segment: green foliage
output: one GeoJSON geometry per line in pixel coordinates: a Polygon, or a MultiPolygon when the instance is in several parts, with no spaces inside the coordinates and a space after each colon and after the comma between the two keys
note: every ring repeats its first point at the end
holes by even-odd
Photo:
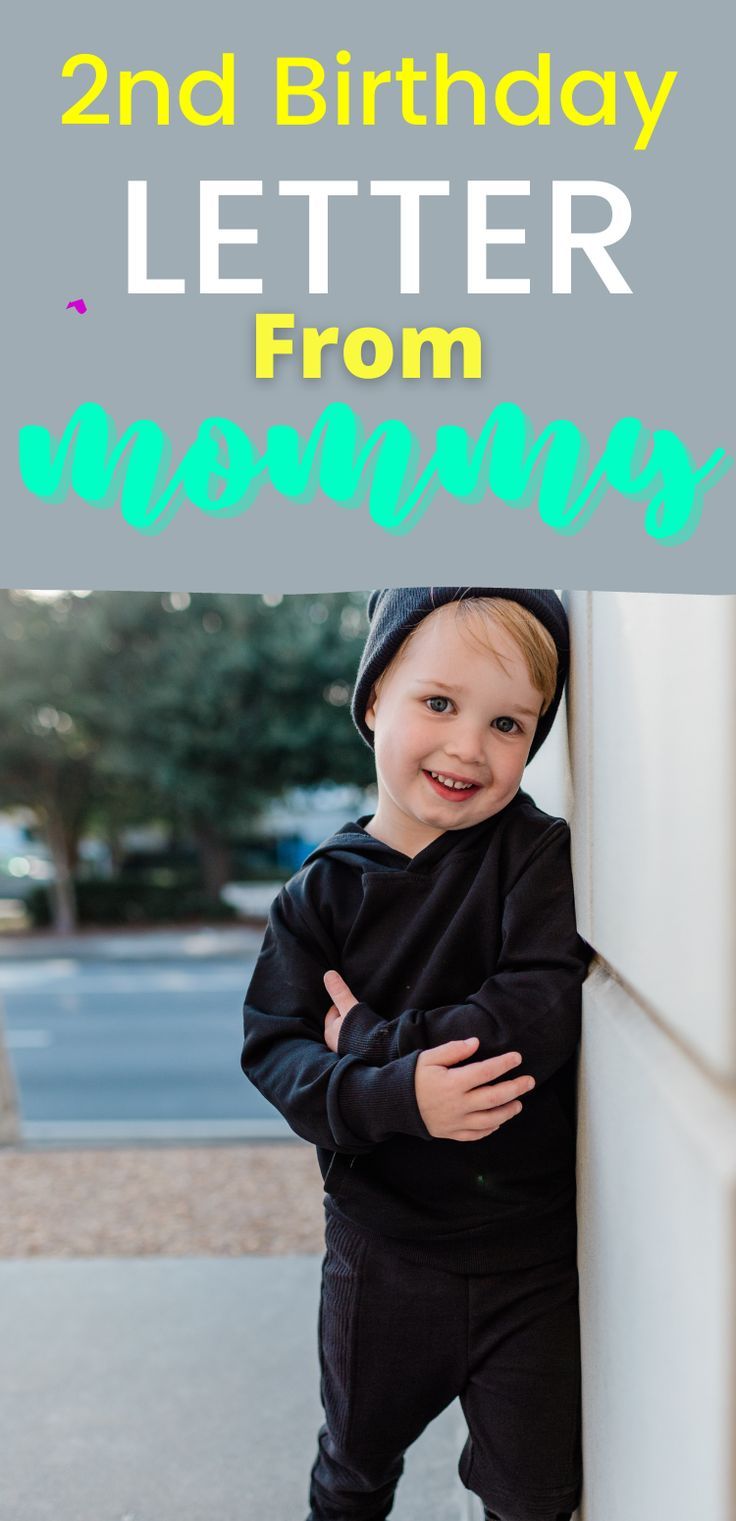
{"type": "Polygon", "coordinates": [[[373,779],[372,757],[351,723],[348,701],[366,629],[364,593],[270,597],[196,593],[59,593],[50,601],[10,590],[0,594],[0,807],[29,804],[36,812],[53,852],[60,878],[74,869],[80,833],[94,831],[114,842],[124,825],[157,820],[178,837],[196,841],[212,893],[225,866],[222,848],[232,835],[251,832],[266,803],[290,787],[330,782],[364,785],[373,779]]]}
{"type": "Polygon", "coordinates": [[[333,781],[366,783],[372,776],[370,755],[354,731],[347,704],[364,635],[364,598],[334,594],[286,598],[273,607],[261,597],[195,594],[188,598],[106,596],[109,656],[106,684],[116,744],[109,751],[117,777],[135,776],[149,794],[166,803],[183,825],[208,825],[221,834],[253,822],[265,803],[291,786],[333,781]]]}
{"type": "MultiPolygon", "coordinates": [[[[132,878],[121,876],[113,880],[84,879],[76,884],[77,920],[81,924],[141,926],[145,924],[182,923],[194,920],[230,920],[237,916],[232,906],[220,899],[212,899],[196,884],[165,883],[137,876],[132,878]]],[[[48,890],[38,886],[28,896],[26,907],[34,927],[46,927],[51,923],[52,911],[48,890]]]]}
{"type": "Polygon", "coordinates": [[[0,807],[22,803],[37,807],[65,799],[65,814],[71,826],[76,815],[86,815],[89,805],[89,790],[96,772],[99,719],[104,700],[94,627],[98,610],[85,599],[69,598],[57,603],[38,603],[19,593],[2,591],[0,599],[0,807]]]}

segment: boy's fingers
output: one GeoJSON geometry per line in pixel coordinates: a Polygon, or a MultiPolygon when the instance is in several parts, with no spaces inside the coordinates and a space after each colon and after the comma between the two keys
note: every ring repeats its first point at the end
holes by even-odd
{"type": "Polygon", "coordinates": [[[463,1075],[467,1080],[468,1087],[477,1086],[492,1082],[520,1065],[523,1059],[519,1052],[509,1052],[495,1057],[477,1061],[464,1070],[463,1075]]]}
{"type": "Polygon", "coordinates": [[[464,1121],[464,1127],[476,1135],[492,1131],[521,1112],[523,1107],[520,1102],[514,1101],[485,1112],[479,1111],[474,1114],[468,1114],[464,1121]]]}
{"type": "Polygon", "coordinates": [[[323,981],[329,995],[337,1007],[338,1011],[341,1016],[345,1014],[359,1001],[355,996],[339,973],[334,970],[330,970],[324,976],[323,981]]]}
{"type": "Polygon", "coordinates": [[[429,1048],[423,1051],[420,1056],[420,1061],[424,1064],[438,1065],[447,1067],[467,1058],[472,1055],[478,1044],[477,1037],[466,1040],[457,1040],[444,1043],[438,1046],[429,1048]]]}
{"type": "Polygon", "coordinates": [[[489,1084],[471,1089],[466,1096],[470,1112],[497,1111],[503,1106],[523,1096],[534,1088],[535,1084],[533,1077],[525,1075],[501,1083],[489,1084]]]}
{"type": "Polygon", "coordinates": [[[480,1111],[466,1115],[465,1122],[467,1127],[473,1129],[496,1128],[522,1111],[523,1105],[517,1099],[489,1111],[480,1111]]]}

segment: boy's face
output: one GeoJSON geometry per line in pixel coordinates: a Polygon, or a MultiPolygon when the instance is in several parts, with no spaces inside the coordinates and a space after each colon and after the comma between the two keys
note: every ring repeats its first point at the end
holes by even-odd
{"type": "Polygon", "coordinates": [[[532,683],[522,651],[505,629],[476,615],[470,629],[458,620],[455,606],[449,603],[426,617],[388,670],[366,713],[366,722],[374,732],[379,802],[370,826],[373,833],[407,855],[414,855],[446,830],[464,828],[490,818],[509,803],[518,790],[542,705],[542,695],[532,683]],[[479,635],[498,652],[499,658],[479,640],[479,635]],[[452,787],[446,783],[459,782],[471,785],[452,787]]]}

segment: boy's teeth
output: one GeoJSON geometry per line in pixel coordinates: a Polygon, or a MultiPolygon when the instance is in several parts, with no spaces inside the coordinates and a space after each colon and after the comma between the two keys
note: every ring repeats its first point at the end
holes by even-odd
{"type": "Polygon", "coordinates": [[[451,788],[457,788],[463,790],[471,787],[475,784],[455,781],[439,773],[431,772],[431,776],[441,782],[442,784],[451,788]]]}

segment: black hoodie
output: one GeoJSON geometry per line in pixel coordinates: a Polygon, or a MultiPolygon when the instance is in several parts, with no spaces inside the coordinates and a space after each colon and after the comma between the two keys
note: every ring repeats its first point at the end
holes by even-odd
{"type": "Polygon", "coordinates": [[[411,859],[365,832],[363,821],[348,824],[314,851],[277,897],[244,1005],[243,1070],[298,1134],[316,1145],[329,1209],[369,1232],[393,1238],[401,1255],[458,1271],[484,1272],[548,1260],[575,1247],[575,1057],[580,1031],[581,988],[592,952],[576,932],[567,824],[539,810],[521,790],[502,811],[478,825],[445,832],[411,859]],[[518,1049],[524,1062],[509,1075],[532,1074],[537,1087],[522,1098],[523,1111],[490,1136],[468,1143],[431,1138],[419,1113],[413,1083],[420,1050],[474,1034],[481,1041],[469,1062],[518,1049]],[[324,1017],[330,1001],[321,979],[328,968],[337,969],[361,1003],[345,1017],[336,1055],[324,1043],[324,1017]]]}

